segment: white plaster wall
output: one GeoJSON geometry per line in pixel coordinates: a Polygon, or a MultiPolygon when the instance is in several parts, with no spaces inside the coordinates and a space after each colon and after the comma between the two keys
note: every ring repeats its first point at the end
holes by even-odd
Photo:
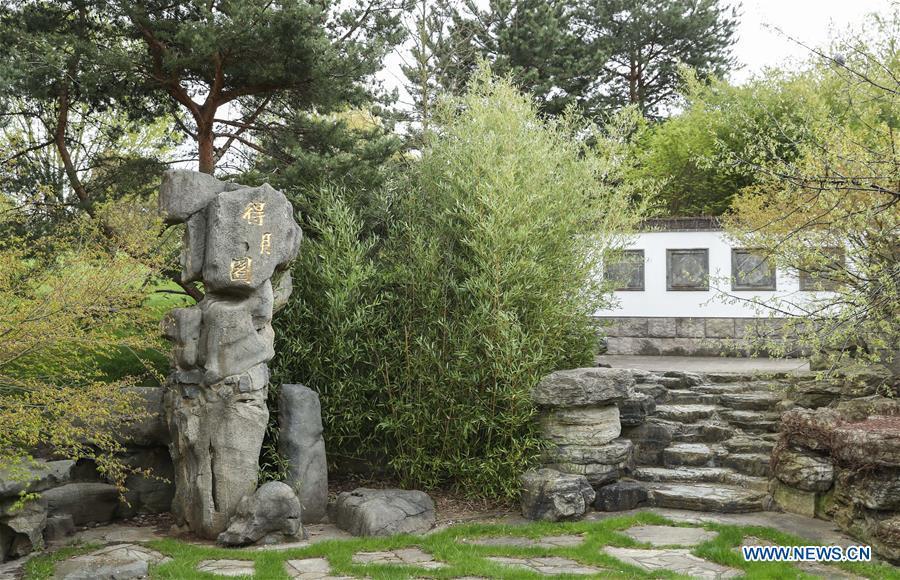
{"type": "Polygon", "coordinates": [[[741,303],[726,303],[727,295],[745,299],[759,298],[768,301],[775,299],[802,302],[812,298],[818,293],[799,290],[799,279],[796,274],[783,271],[776,272],[776,291],[732,291],[730,283],[731,269],[731,247],[722,231],[693,231],[689,232],[651,232],[638,234],[628,247],[632,249],[643,249],[645,261],[645,291],[616,291],[614,295],[617,305],[609,309],[597,311],[596,316],[685,317],[733,317],[738,318],[769,317],[769,310],[761,311],[753,305],[741,303]],[[710,291],[666,291],[666,249],[692,249],[707,248],[709,253],[710,291]]]}

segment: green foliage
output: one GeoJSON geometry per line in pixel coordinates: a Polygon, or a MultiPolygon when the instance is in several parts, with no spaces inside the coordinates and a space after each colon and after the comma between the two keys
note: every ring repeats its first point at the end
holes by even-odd
{"type": "Polygon", "coordinates": [[[824,352],[832,368],[846,364],[849,355],[865,361],[892,365],[895,375],[900,374],[900,198],[900,165],[897,161],[900,128],[900,53],[896,48],[900,32],[900,11],[896,10],[891,15],[871,18],[864,35],[838,39],[827,54],[817,52],[811,62],[812,78],[809,103],[800,119],[789,117],[773,122],[766,133],[757,133],[742,152],[723,147],[720,162],[743,166],[758,173],[755,184],[743,190],[734,204],[728,228],[739,244],[764,250],[781,268],[807,273],[814,284],[828,284],[830,292],[808,292],[758,304],[764,311],[801,315],[789,320],[787,332],[798,332],[800,343],[814,352],[824,352]],[[783,135],[797,136],[789,143],[795,154],[783,155],[783,135]]]}
{"type": "MultiPolygon", "coordinates": [[[[467,96],[442,104],[420,158],[379,193],[345,196],[326,190],[299,204],[315,209],[306,223],[307,242],[293,269],[296,296],[276,320],[276,373],[281,382],[301,382],[319,391],[331,458],[380,464],[406,482],[430,488],[451,483],[472,496],[512,497],[518,492],[517,476],[541,449],[528,390],[548,371],[591,363],[597,337],[588,316],[604,303],[605,292],[594,275],[604,254],[618,247],[636,217],[629,190],[621,185],[623,140],[597,136],[594,140],[579,139],[593,131],[571,120],[542,122],[534,106],[506,81],[494,81],[481,72],[467,96]]],[[[624,119],[610,131],[624,133],[632,119],[624,119]]]]}
{"type": "Polygon", "coordinates": [[[805,119],[815,108],[817,85],[813,72],[789,73],[772,69],[740,86],[734,86],[722,80],[700,81],[695,72],[683,68],[685,107],[683,111],[661,123],[651,126],[637,146],[638,164],[636,176],[653,179],[661,183],[658,208],[666,215],[720,215],[726,212],[738,191],[756,182],[758,173],[746,164],[721,162],[719,155],[723,149],[747,156],[756,141],[768,138],[773,148],[772,155],[791,160],[797,156],[796,143],[805,132],[805,119]],[[780,126],[784,131],[772,130],[780,126]]]}
{"type": "MultiPolygon", "coordinates": [[[[485,9],[472,2],[443,2],[441,12],[447,15],[443,24],[430,23],[429,27],[436,41],[426,46],[434,55],[434,78],[446,90],[457,91],[464,86],[481,58],[487,59],[499,74],[509,74],[540,103],[542,112],[557,116],[573,103],[590,118],[611,113],[627,105],[634,105],[647,117],[665,116],[677,97],[679,63],[689,65],[703,77],[724,74],[733,63],[730,52],[737,20],[735,10],[719,0],[615,0],[611,1],[581,0],[577,2],[566,0],[491,0],[485,9]]],[[[414,74],[406,73],[414,85],[419,85],[420,67],[415,67],[414,74]]]]}

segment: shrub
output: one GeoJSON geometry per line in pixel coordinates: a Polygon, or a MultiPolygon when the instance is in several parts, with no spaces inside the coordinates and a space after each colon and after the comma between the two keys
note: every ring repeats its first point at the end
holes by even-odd
{"type": "Polygon", "coordinates": [[[638,215],[631,190],[622,186],[625,117],[603,135],[568,116],[558,121],[541,120],[529,98],[518,93],[510,83],[481,72],[465,97],[443,103],[420,157],[375,198],[368,214],[384,221],[386,230],[364,222],[356,205],[334,191],[318,192],[316,203],[300,202],[319,210],[307,220],[307,241],[294,268],[296,296],[277,321],[276,376],[284,381],[301,381],[321,393],[328,450],[333,460],[359,459],[381,465],[405,483],[429,488],[450,484],[471,496],[513,497],[518,491],[517,477],[541,450],[529,391],[538,379],[554,369],[591,364],[596,348],[596,331],[589,316],[608,299],[597,274],[601,260],[618,246],[638,215]]]}

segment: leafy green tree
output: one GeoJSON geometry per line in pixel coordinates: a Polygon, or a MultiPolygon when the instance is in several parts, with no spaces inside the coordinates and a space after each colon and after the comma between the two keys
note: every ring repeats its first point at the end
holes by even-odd
{"type": "Polygon", "coordinates": [[[692,71],[685,69],[683,86],[684,110],[660,123],[652,124],[636,142],[634,151],[638,157],[636,176],[654,180],[662,185],[657,199],[658,211],[666,215],[721,215],[728,210],[735,195],[742,189],[756,182],[759,173],[746,164],[722,163],[719,154],[723,148],[748,155],[764,135],[773,148],[770,155],[789,160],[798,154],[796,143],[807,132],[804,120],[816,99],[817,81],[813,72],[789,73],[772,69],[738,87],[717,79],[703,83],[692,71]],[[773,131],[772,126],[781,127],[781,131],[773,131]]]}
{"type": "Polygon", "coordinates": [[[736,11],[719,0],[550,0],[491,0],[485,9],[472,0],[443,5],[447,17],[446,34],[434,49],[446,72],[439,73],[440,85],[453,92],[463,85],[480,58],[486,58],[499,74],[511,74],[517,83],[536,97],[544,113],[559,114],[572,102],[590,117],[616,110],[627,105],[636,105],[647,117],[663,116],[677,98],[678,66],[685,63],[704,77],[724,73],[734,64],[730,54],[736,23],[736,11]]]}
{"type": "Polygon", "coordinates": [[[344,465],[355,458],[382,465],[407,483],[428,487],[453,484],[469,496],[512,497],[518,493],[517,477],[541,450],[528,391],[546,372],[589,363],[596,349],[596,334],[588,316],[608,298],[595,273],[604,254],[618,247],[638,216],[631,197],[643,184],[623,181],[628,161],[621,136],[630,130],[634,118],[624,118],[604,136],[570,116],[558,121],[543,121],[530,98],[481,72],[466,95],[438,106],[420,157],[388,182],[371,205],[379,210],[377,217],[361,216],[340,191],[319,191],[309,223],[307,245],[293,268],[298,293],[278,319],[275,371],[281,381],[301,381],[320,392],[331,458],[344,465]],[[370,225],[379,220],[386,225],[380,231],[370,225]],[[574,139],[589,133],[597,139],[574,139]]]}
{"type": "Polygon", "coordinates": [[[897,152],[900,148],[900,51],[896,50],[900,31],[900,11],[896,10],[886,16],[873,16],[865,27],[865,33],[838,39],[828,50],[814,50],[811,68],[810,98],[800,119],[790,117],[771,123],[769,131],[755,133],[748,147],[738,151],[723,146],[720,162],[744,166],[758,174],[756,182],[743,190],[733,204],[728,229],[740,244],[765,250],[778,265],[808,277],[812,286],[828,290],[757,302],[763,311],[797,316],[789,320],[788,331],[796,331],[803,346],[823,354],[832,367],[843,365],[851,358],[892,365],[896,377],[900,375],[900,181],[897,152]],[[783,135],[796,135],[792,156],[781,155],[783,135]]]}

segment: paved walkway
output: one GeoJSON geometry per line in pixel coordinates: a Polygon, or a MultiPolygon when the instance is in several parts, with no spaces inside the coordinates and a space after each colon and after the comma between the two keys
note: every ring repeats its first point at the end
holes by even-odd
{"type": "Polygon", "coordinates": [[[716,373],[743,373],[758,372],[763,373],[806,372],[810,371],[808,361],[804,359],[779,359],[757,358],[719,357],[654,356],[620,355],[601,355],[596,359],[602,363],[608,364],[615,368],[631,368],[652,371],[677,371],[701,373],[711,372],[716,373]]]}

